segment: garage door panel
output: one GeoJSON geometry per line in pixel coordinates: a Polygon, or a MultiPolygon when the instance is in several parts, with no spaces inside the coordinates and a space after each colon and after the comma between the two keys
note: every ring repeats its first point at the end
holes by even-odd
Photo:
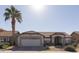
{"type": "Polygon", "coordinates": [[[21,43],[23,47],[24,46],[40,46],[41,44],[40,39],[34,39],[36,40],[32,39],[22,39],[21,43]]]}

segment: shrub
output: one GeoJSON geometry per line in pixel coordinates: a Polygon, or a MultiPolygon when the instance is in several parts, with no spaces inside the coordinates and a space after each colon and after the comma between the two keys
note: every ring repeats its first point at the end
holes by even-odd
{"type": "Polygon", "coordinates": [[[5,49],[9,47],[10,45],[10,43],[5,42],[2,46],[3,49],[5,49]]]}
{"type": "Polygon", "coordinates": [[[75,44],[71,44],[76,48],[78,44],[74,43],[75,44]]]}
{"type": "Polygon", "coordinates": [[[76,48],[72,46],[68,46],[63,50],[71,52],[78,52],[74,49],[76,48]]]}
{"type": "Polygon", "coordinates": [[[78,45],[79,41],[77,40],[72,40],[72,44],[70,45],[72,45],[76,48],[78,45]]]}
{"type": "Polygon", "coordinates": [[[3,44],[8,45],[10,46],[10,43],[6,42],[3,44]]]}
{"type": "Polygon", "coordinates": [[[9,46],[10,45],[5,45],[5,44],[1,47],[4,49],[8,48],[9,46]]]}

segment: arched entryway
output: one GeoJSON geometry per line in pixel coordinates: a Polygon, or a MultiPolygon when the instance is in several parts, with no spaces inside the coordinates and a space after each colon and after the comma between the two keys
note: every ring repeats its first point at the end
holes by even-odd
{"type": "Polygon", "coordinates": [[[54,45],[57,46],[62,46],[62,37],[60,36],[56,36],[54,39],[54,45]]]}

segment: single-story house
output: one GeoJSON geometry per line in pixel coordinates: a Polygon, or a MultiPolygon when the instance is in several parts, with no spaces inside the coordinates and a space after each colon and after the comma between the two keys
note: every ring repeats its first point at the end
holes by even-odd
{"type": "Polygon", "coordinates": [[[17,45],[20,47],[33,46],[44,46],[45,42],[50,43],[53,45],[63,45],[63,46],[67,44],[70,44],[71,42],[71,36],[64,32],[40,32],[30,31],[26,31],[28,32],[24,32],[19,35],[17,41],[17,45]]]}
{"type": "MultiPolygon", "coordinates": [[[[20,34],[17,30],[16,32],[16,41],[15,42],[18,47],[23,47],[32,46],[32,47],[36,46],[41,47],[45,46],[45,44],[50,44],[55,46],[60,45],[65,46],[66,44],[70,44],[72,40],[72,38],[77,39],[79,39],[79,36],[77,35],[79,35],[78,33],[79,33],[79,32],[74,32],[71,34],[71,36],[64,32],[43,32],[29,31],[21,33],[20,34]],[[77,38],[76,36],[77,36],[78,36],[77,38]]],[[[8,31],[1,29],[0,30],[0,43],[2,43],[3,41],[3,43],[7,42],[11,42],[13,40],[12,37],[12,31],[8,31]]]]}

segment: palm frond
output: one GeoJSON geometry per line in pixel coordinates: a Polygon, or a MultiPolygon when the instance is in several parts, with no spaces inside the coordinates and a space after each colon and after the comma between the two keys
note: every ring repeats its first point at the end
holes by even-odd
{"type": "Polygon", "coordinates": [[[19,14],[15,14],[17,15],[15,16],[18,22],[21,23],[22,22],[22,18],[21,13],[17,13],[19,14]]]}
{"type": "Polygon", "coordinates": [[[6,21],[11,17],[6,16],[5,18],[5,22],[6,21]]]}
{"type": "Polygon", "coordinates": [[[6,13],[5,11],[4,16],[9,16],[10,15],[7,11],[6,13]]]}
{"type": "Polygon", "coordinates": [[[22,21],[21,19],[17,19],[17,20],[20,24],[22,21]]]}
{"type": "Polygon", "coordinates": [[[10,18],[10,14],[7,12],[4,13],[5,19],[5,21],[9,19],[10,18]]]}
{"type": "Polygon", "coordinates": [[[11,10],[8,8],[6,8],[5,11],[9,13],[11,13],[11,10]]]}
{"type": "Polygon", "coordinates": [[[16,10],[14,6],[12,4],[11,9],[11,11],[14,13],[16,10]]]}
{"type": "Polygon", "coordinates": [[[11,19],[14,18],[20,23],[21,23],[22,19],[20,11],[18,10],[12,5],[10,8],[6,8],[5,11],[4,15],[5,17],[5,21],[9,19],[10,17],[11,19]]]}
{"type": "Polygon", "coordinates": [[[20,11],[18,10],[15,11],[16,13],[20,13],[20,11]]]}

